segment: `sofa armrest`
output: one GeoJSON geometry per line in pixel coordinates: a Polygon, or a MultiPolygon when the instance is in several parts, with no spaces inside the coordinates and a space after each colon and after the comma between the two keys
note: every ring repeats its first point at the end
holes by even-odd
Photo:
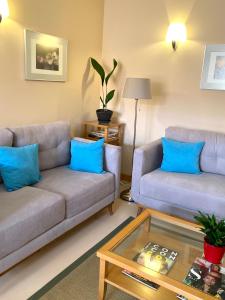
{"type": "Polygon", "coordinates": [[[121,148],[122,147],[109,144],[105,144],[105,149],[104,166],[105,170],[110,172],[114,175],[115,181],[115,199],[118,198],[120,191],[120,185],[121,165],[121,148]]]}
{"type": "Polygon", "coordinates": [[[131,189],[132,197],[136,202],[138,199],[138,197],[140,193],[140,181],[142,176],[160,167],[162,160],[163,155],[162,148],[161,139],[154,141],[151,143],[140,147],[135,149],[134,156],[133,165],[132,178],[132,182],[131,189]]]}
{"type": "MultiPolygon", "coordinates": [[[[122,147],[109,144],[104,144],[104,170],[105,170],[113,174],[114,175],[115,183],[115,192],[114,190],[115,195],[115,199],[119,196],[120,188],[120,183],[121,163],[121,148],[122,147]]],[[[89,143],[94,141],[88,139],[76,137],[74,139],[79,141],[89,143]]]]}

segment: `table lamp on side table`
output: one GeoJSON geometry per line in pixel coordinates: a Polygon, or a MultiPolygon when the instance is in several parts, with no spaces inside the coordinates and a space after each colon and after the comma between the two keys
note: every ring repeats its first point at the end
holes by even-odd
{"type": "MultiPolygon", "coordinates": [[[[135,107],[134,128],[133,140],[132,151],[132,168],[131,173],[132,175],[134,154],[136,139],[136,130],[137,116],[137,112],[138,100],[141,99],[151,99],[151,94],[150,79],[144,78],[127,78],[125,84],[123,94],[123,98],[131,98],[135,99],[135,107]]],[[[120,193],[120,198],[126,201],[133,202],[131,195],[131,191],[130,188],[120,193]]]]}

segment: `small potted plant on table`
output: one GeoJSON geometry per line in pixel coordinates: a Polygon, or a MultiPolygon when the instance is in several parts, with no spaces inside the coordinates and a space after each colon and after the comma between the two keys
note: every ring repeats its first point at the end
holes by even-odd
{"type": "Polygon", "coordinates": [[[115,90],[108,91],[108,83],[110,78],[114,72],[118,64],[116,60],[114,58],[113,61],[113,68],[106,76],[106,73],[103,67],[93,58],[91,58],[91,64],[96,72],[98,73],[101,79],[102,91],[102,95],[100,96],[100,100],[102,104],[102,109],[97,109],[96,112],[98,119],[99,123],[109,123],[111,119],[113,113],[111,110],[107,109],[107,104],[111,101],[114,96],[115,90]]]}
{"type": "Polygon", "coordinates": [[[225,252],[225,219],[219,220],[216,219],[215,215],[204,214],[201,212],[199,212],[199,215],[194,217],[202,226],[201,230],[204,234],[205,232],[204,245],[204,255],[206,260],[215,264],[220,264],[225,252]]]}

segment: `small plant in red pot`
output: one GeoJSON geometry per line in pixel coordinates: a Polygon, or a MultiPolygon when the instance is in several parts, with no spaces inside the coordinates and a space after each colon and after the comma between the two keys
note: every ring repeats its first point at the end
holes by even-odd
{"type": "Polygon", "coordinates": [[[204,255],[206,260],[215,264],[220,264],[225,252],[225,219],[219,220],[216,219],[215,215],[204,214],[201,212],[199,212],[199,215],[194,217],[202,226],[201,230],[204,234],[205,232],[204,245],[204,255]]]}

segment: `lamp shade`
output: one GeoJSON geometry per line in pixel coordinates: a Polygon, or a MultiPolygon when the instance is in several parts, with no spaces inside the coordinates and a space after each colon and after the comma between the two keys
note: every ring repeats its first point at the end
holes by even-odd
{"type": "Polygon", "coordinates": [[[144,99],[151,99],[151,94],[150,79],[144,78],[127,78],[125,84],[123,92],[123,98],[144,99]]]}

